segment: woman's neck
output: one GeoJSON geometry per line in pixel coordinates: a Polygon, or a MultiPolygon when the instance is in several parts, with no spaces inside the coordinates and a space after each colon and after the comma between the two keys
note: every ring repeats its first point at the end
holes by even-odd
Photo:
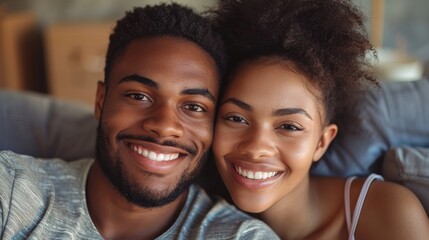
{"type": "Polygon", "coordinates": [[[258,217],[266,223],[283,239],[303,239],[314,231],[317,227],[320,217],[318,205],[318,195],[311,189],[313,188],[309,177],[307,176],[298,186],[281,200],[265,211],[259,214],[258,217]]]}
{"type": "Polygon", "coordinates": [[[269,209],[259,214],[258,217],[266,223],[279,235],[281,239],[339,239],[338,236],[344,236],[346,230],[344,218],[342,190],[342,181],[335,180],[334,178],[319,178],[315,179],[307,177],[291,192],[269,209]]]}

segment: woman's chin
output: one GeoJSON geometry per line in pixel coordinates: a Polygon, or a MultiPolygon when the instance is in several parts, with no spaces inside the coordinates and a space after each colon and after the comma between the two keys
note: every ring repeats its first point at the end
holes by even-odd
{"type": "Polygon", "coordinates": [[[243,211],[254,214],[257,214],[263,212],[269,208],[269,206],[265,201],[261,201],[257,199],[253,198],[254,199],[249,199],[248,197],[238,196],[232,196],[232,199],[236,206],[243,211]]]}

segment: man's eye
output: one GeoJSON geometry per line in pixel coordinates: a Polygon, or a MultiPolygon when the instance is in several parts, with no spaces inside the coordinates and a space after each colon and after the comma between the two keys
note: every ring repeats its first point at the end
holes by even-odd
{"type": "Polygon", "coordinates": [[[129,94],[127,95],[133,99],[140,101],[150,101],[150,100],[145,94],[137,93],[131,93],[133,94],[129,94]]]}
{"type": "Polygon", "coordinates": [[[206,110],[202,107],[200,105],[194,104],[188,104],[184,106],[185,109],[196,112],[205,112],[206,110]]]}

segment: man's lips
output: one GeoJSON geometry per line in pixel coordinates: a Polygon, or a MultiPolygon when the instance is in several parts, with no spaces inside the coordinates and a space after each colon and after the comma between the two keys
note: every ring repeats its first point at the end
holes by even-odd
{"type": "Polygon", "coordinates": [[[130,145],[130,146],[132,150],[139,154],[151,160],[156,161],[171,161],[176,159],[179,157],[180,153],[165,153],[152,151],[145,148],[141,146],[133,144],[130,145]]]}
{"type": "MultiPolygon", "coordinates": [[[[124,140],[128,142],[136,142],[135,146],[141,146],[137,144],[139,143],[137,142],[144,142],[162,146],[169,147],[177,148],[182,150],[186,152],[187,154],[194,155],[197,153],[197,149],[193,146],[186,145],[180,144],[174,141],[169,140],[159,141],[156,139],[151,137],[136,135],[131,135],[127,134],[119,133],[117,137],[117,141],[124,140]]],[[[138,148],[137,151],[138,153],[138,148]]]]}
{"type": "Polygon", "coordinates": [[[125,145],[128,150],[128,152],[132,154],[131,163],[135,163],[138,165],[133,165],[146,172],[153,174],[159,174],[163,175],[170,174],[176,172],[177,167],[182,164],[184,159],[190,154],[180,148],[176,148],[163,145],[159,145],[154,143],[138,141],[127,141],[125,145]]]}

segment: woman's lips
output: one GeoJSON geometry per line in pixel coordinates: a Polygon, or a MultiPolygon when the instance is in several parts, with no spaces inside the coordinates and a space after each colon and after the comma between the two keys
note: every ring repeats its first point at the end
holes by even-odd
{"type": "Polygon", "coordinates": [[[231,164],[230,168],[232,172],[232,176],[236,183],[247,189],[251,189],[255,190],[267,187],[271,185],[276,183],[280,177],[285,173],[282,171],[271,169],[271,170],[266,166],[258,168],[258,166],[247,167],[240,165],[235,164],[231,164]]]}
{"type": "Polygon", "coordinates": [[[255,180],[259,180],[264,179],[271,178],[277,175],[278,173],[278,171],[254,171],[245,169],[236,165],[234,165],[234,168],[237,173],[242,176],[249,179],[255,180]]]}

